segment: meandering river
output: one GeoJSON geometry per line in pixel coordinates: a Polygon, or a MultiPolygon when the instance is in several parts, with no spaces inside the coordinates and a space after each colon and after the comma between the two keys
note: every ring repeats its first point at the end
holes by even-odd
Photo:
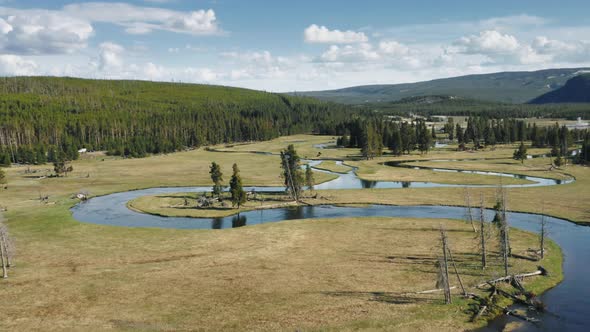
{"type": "MultiPolygon", "coordinates": [[[[183,192],[199,192],[210,191],[210,187],[165,187],[124,192],[96,197],[72,207],[73,217],[82,222],[116,226],[173,228],[184,229],[219,229],[298,219],[381,216],[394,217],[463,219],[467,213],[466,208],[443,206],[398,206],[374,205],[359,207],[348,207],[328,205],[281,208],[244,212],[238,215],[220,218],[203,218],[163,217],[135,212],[126,207],[127,202],[141,196],[183,192]]],[[[590,275],[590,257],[587,253],[587,244],[590,237],[590,227],[580,226],[559,218],[546,217],[550,231],[550,237],[560,245],[565,256],[564,265],[565,278],[561,284],[543,294],[542,298],[548,310],[542,315],[540,325],[526,324],[520,330],[567,331],[585,331],[590,318],[590,289],[586,281],[586,276],[590,275]]],[[[461,187],[465,185],[457,185],[427,182],[367,181],[357,178],[353,167],[350,172],[344,174],[322,171],[336,175],[336,179],[317,185],[316,189],[404,188],[461,187]]],[[[437,168],[427,168],[439,172],[466,172],[476,174],[515,177],[531,181],[531,183],[507,185],[506,187],[527,187],[561,185],[573,182],[575,179],[559,180],[503,173],[480,171],[465,171],[437,168]]],[[[538,232],[540,223],[540,216],[531,214],[511,212],[507,215],[511,226],[529,231],[538,232]]],[[[501,317],[492,322],[487,329],[498,330],[511,318],[501,317]]],[[[247,187],[247,191],[283,191],[284,187],[247,187]]],[[[486,210],[486,216],[489,221],[493,216],[493,211],[486,210]]],[[[317,166],[321,161],[309,161],[312,166],[317,166]]],[[[471,187],[492,187],[488,185],[471,185],[471,187]]],[[[396,163],[390,166],[401,166],[396,163]]]]}

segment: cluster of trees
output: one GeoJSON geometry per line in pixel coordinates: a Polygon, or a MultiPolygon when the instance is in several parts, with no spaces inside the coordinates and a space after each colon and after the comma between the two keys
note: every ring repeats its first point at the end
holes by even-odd
{"type": "Polygon", "coordinates": [[[79,158],[78,147],[67,140],[58,146],[51,145],[47,147],[41,144],[37,144],[32,146],[22,145],[15,148],[11,145],[5,146],[0,146],[0,165],[5,166],[10,166],[12,163],[40,165],[48,162],[52,163],[61,160],[76,160],[79,158]]]}
{"type": "Polygon", "coordinates": [[[0,104],[0,162],[8,158],[12,162],[41,163],[52,148],[64,152],[70,160],[75,159],[75,151],[83,147],[89,150],[105,150],[114,155],[141,157],[149,153],[166,153],[189,147],[231,142],[266,140],[282,135],[310,132],[334,134],[338,125],[355,117],[360,112],[348,106],[319,101],[315,99],[218,86],[130,81],[109,81],[40,77],[0,78],[0,90],[5,93],[0,104]]]}
{"type": "Polygon", "coordinates": [[[302,171],[300,165],[301,160],[292,143],[288,147],[280,152],[281,165],[282,171],[281,176],[284,180],[286,190],[295,201],[298,201],[301,196],[303,184],[305,179],[302,171]]]}
{"type": "Polygon", "coordinates": [[[342,147],[357,148],[361,148],[361,153],[365,159],[371,159],[382,154],[384,148],[388,148],[393,155],[409,154],[411,151],[418,150],[422,153],[427,153],[434,143],[433,132],[428,129],[425,120],[420,119],[410,122],[402,122],[384,121],[379,117],[374,118],[362,119],[350,122],[345,129],[345,134],[337,139],[337,145],[342,147]]]}
{"type": "Polygon", "coordinates": [[[583,137],[582,142],[582,147],[579,154],[577,154],[574,158],[574,162],[577,163],[582,164],[586,164],[586,165],[590,164],[590,131],[586,131],[586,132],[583,137]]]}
{"type": "Polygon", "coordinates": [[[297,152],[292,144],[288,145],[289,146],[280,152],[281,166],[282,171],[281,176],[284,179],[285,189],[292,199],[298,202],[303,191],[303,185],[307,186],[309,191],[313,190],[314,183],[315,181],[311,167],[308,163],[306,166],[304,173],[300,164],[301,160],[297,152]]]}
{"type": "MultiPolygon", "coordinates": [[[[229,183],[232,206],[237,206],[239,209],[241,205],[245,203],[247,199],[247,195],[243,188],[242,184],[242,180],[240,175],[240,171],[237,164],[235,162],[232,167],[233,173],[229,183]]],[[[212,188],[212,193],[219,198],[223,190],[223,174],[220,165],[213,161],[210,167],[210,176],[214,184],[212,188]]]]}

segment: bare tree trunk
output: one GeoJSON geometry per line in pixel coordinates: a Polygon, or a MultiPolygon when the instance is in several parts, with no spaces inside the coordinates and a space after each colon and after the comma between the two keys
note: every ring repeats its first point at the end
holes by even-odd
{"type": "Polygon", "coordinates": [[[484,209],[484,198],[483,194],[484,193],[480,194],[480,228],[481,250],[481,257],[482,269],[485,269],[487,267],[487,263],[486,240],[485,220],[484,209]]]}
{"type": "Polygon", "coordinates": [[[471,225],[474,232],[477,232],[473,220],[472,209],[471,205],[470,192],[468,188],[466,187],[464,188],[465,196],[465,202],[467,206],[467,218],[471,225]]]}
{"type": "Polygon", "coordinates": [[[9,250],[9,245],[8,240],[5,229],[5,226],[0,224],[0,244],[2,247],[6,256],[6,266],[9,267],[11,266],[11,256],[9,250]]]}
{"type": "Polygon", "coordinates": [[[500,232],[500,236],[501,252],[504,268],[504,272],[505,276],[508,276],[508,259],[510,255],[510,248],[508,232],[509,230],[507,217],[506,212],[506,208],[507,202],[505,189],[501,186],[499,189],[499,193],[500,197],[499,201],[501,202],[501,209],[500,232]]]}
{"type": "Polygon", "coordinates": [[[447,248],[447,241],[446,234],[441,224],[440,228],[442,244],[443,256],[443,264],[442,266],[444,279],[443,277],[444,284],[443,287],[445,290],[444,294],[445,296],[445,304],[451,304],[452,302],[450,290],[449,279],[448,267],[447,248]]]}
{"type": "Polygon", "coordinates": [[[541,218],[541,223],[540,242],[540,251],[541,259],[544,259],[545,247],[546,227],[546,220],[544,215],[542,215],[541,218]]]}
{"type": "MultiPolygon", "coordinates": [[[[450,248],[447,248],[450,259],[454,269],[456,275],[459,282],[460,286],[462,290],[462,294],[465,295],[467,294],[461,278],[457,268],[451,252],[450,248]]],[[[450,287],[449,290],[450,292],[450,287]]]]}
{"type": "Polygon", "coordinates": [[[6,256],[4,252],[4,243],[1,239],[0,242],[0,262],[2,266],[3,274],[3,278],[8,278],[7,269],[7,264],[5,261],[5,256],[6,256]]]}

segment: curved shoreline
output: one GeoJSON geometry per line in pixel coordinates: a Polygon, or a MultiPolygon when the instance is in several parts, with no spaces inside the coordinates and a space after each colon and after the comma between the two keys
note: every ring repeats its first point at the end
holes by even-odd
{"type": "MultiPolygon", "coordinates": [[[[209,191],[211,187],[158,187],[123,192],[93,198],[86,202],[75,205],[72,209],[74,218],[80,221],[106,225],[116,225],[128,227],[157,227],[185,229],[190,228],[216,228],[239,227],[252,224],[298,219],[318,218],[340,218],[344,216],[361,217],[375,216],[392,217],[416,217],[431,218],[464,219],[465,208],[453,205],[443,205],[422,204],[418,205],[370,204],[363,207],[353,207],[345,206],[346,202],[338,202],[332,204],[325,202],[320,202],[306,206],[295,206],[278,208],[258,209],[238,213],[224,217],[211,218],[195,217],[181,217],[165,216],[130,210],[127,203],[132,199],[151,194],[168,193],[176,193],[184,191],[194,192],[201,191],[209,191]],[[93,211],[101,220],[86,220],[84,210],[98,201],[98,206],[90,207],[88,213],[93,211]],[[145,224],[146,219],[153,220],[151,224],[145,224]],[[101,208],[101,199],[105,208],[101,208]]],[[[569,229],[578,226],[576,222],[566,218],[554,217],[540,213],[524,212],[509,212],[509,218],[513,227],[535,232],[537,228],[531,228],[531,221],[535,226],[538,221],[538,216],[543,215],[558,227],[569,229]]],[[[318,190],[330,189],[330,185],[336,189],[346,189],[346,185],[338,182],[343,178],[352,179],[357,182],[362,181],[356,174],[357,167],[344,174],[340,174],[329,171],[323,171],[339,176],[334,180],[326,182],[318,190]]],[[[566,273],[566,267],[572,264],[570,260],[564,260],[564,275],[571,276],[567,285],[572,285],[572,280],[579,276],[573,272],[566,273]]],[[[244,188],[250,190],[254,189],[258,192],[284,190],[284,187],[258,187],[244,188]]],[[[561,238],[564,234],[558,233],[556,243],[563,248],[568,248],[571,244],[561,238]]],[[[550,292],[543,293],[543,297],[562,292],[568,286],[556,287],[550,292]]],[[[554,179],[546,179],[554,182],[545,184],[540,181],[532,186],[559,185],[565,183],[554,179]]],[[[584,227],[581,231],[570,231],[565,233],[576,236],[588,229],[584,227]]],[[[440,185],[439,187],[468,187],[463,185],[440,185]]],[[[551,303],[558,303],[564,297],[559,295],[551,303]]],[[[315,160],[309,164],[313,167],[322,161],[315,160]]],[[[485,209],[488,218],[494,212],[489,209],[485,209]]],[[[530,187],[530,185],[517,185],[505,187],[530,187]]],[[[474,185],[473,187],[497,187],[486,185],[474,185]]],[[[565,257],[572,252],[564,250],[565,257]]],[[[576,180],[573,176],[566,184],[576,180]]],[[[400,182],[389,182],[396,185],[400,182]]],[[[350,204],[358,204],[358,202],[351,202],[350,204]]]]}

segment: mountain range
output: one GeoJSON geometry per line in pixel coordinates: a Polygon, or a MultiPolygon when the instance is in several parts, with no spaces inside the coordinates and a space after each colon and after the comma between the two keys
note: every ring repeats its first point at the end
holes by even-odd
{"type": "MultiPolygon", "coordinates": [[[[389,102],[411,97],[436,95],[441,96],[452,96],[487,101],[518,104],[533,101],[537,104],[554,97],[553,102],[557,102],[561,96],[565,97],[570,95],[563,92],[557,93],[561,88],[565,88],[566,82],[572,78],[585,73],[590,73],[590,68],[563,68],[524,72],[503,72],[488,74],[469,75],[414,83],[370,85],[358,86],[333,90],[298,92],[292,94],[309,96],[329,101],[350,104],[359,104],[389,102]],[[548,93],[554,93],[543,99],[537,98],[548,93]]],[[[576,98],[587,102],[590,95],[590,90],[581,90],[576,94],[585,94],[586,98],[576,98]]]]}

